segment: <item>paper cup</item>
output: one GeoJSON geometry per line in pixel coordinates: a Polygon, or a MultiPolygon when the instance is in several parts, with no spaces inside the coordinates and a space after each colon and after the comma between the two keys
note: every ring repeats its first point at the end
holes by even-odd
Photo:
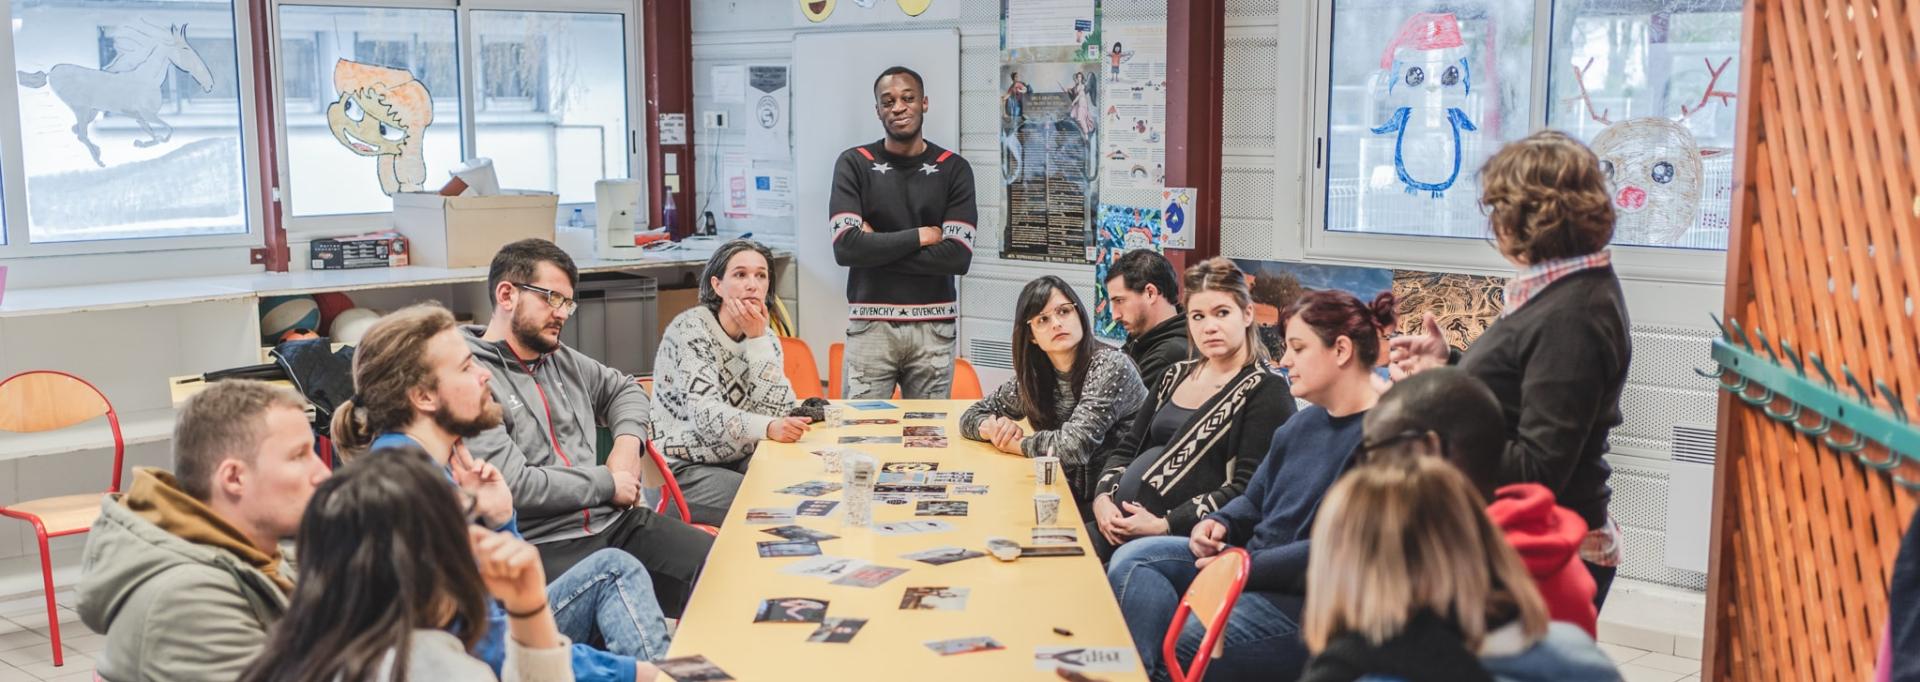
{"type": "Polygon", "coordinates": [[[829,405],[823,408],[825,427],[832,428],[837,428],[845,426],[845,421],[846,407],[838,405],[829,405]]]}
{"type": "Polygon", "coordinates": [[[1047,456],[1033,458],[1035,468],[1036,482],[1042,486],[1051,486],[1055,484],[1059,461],[1057,457],[1047,456]]]}
{"type": "Polygon", "coordinates": [[[1034,495],[1035,526],[1057,526],[1060,501],[1059,495],[1051,493],[1039,493],[1034,495]]]}

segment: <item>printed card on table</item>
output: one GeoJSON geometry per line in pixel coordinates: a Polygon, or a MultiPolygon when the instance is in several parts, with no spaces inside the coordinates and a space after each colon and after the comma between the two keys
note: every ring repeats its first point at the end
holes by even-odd
{"type": "Polygon", "coordinates": [[[838,536],[826,532],[795,525],[788,525],[765,529],[761,531],[791,541],[804,541],[815,542],[838,539],[838,536]]]}
{"type": "Polygon", "coordinates": [[[765,524],[784,524],[792,522],[794,518],[794,509],[785,507],[769,507],[765,508],[752,508],[747,511],[745,519],[746,523],[758,525],[765,524]]]}
{"type": "Polygon", "coordinates": [[[753,622],[801,622],[820,623],[823,619],[829,603],[826,599],[786,597],[762,600],[753,622]]]}
{"type": "Polygon", "coordinates": [[[672,677],[676,682],[727,682],[735,679],[702,655],[695,655],[667,659],[656,662],[655,666],[661,671],[672,677]]]}
{"type": "Polygon", "coordinates": [[[850,572],[832,581],[831,584],[869,588],[876,587],[908,571],[908,569],[869,564],[850,572]]]}
{"type": "Polygon", "coordinates": [[[847,403],[847,406],[857,410],[886,410],[899,409],[894,404],[884,401],[853,401],[847,403]]]}
{"type": "Polygon", "coordinates": [[[979,557],[985,556],[984,552],[958,547],[949,546],[930,549],[902,555],[900,557],[933,565],[942,565],[979,557]]]}
{"type": "Polygon", "coordinates": [[[1135,651],[1126,647],[1043,646],[1037,647],[1034,658],[1036,670],[1051,670],[1062,668],[1084,672],[1104,672],[1121,673],[1135,671],[1135,651]]]}
{"type": "Polygon", "coordinates": [[[810,541],[768,541],[756,543],[759,555],[764,558],[790,557],[801,556],[816,556],[820,554],[820,549],[817,543],[810,541]]]}
{"type": "Polygon", "coordinates": [[[865,561],[851,558],[824,556],[818,556],[792,563],[780,570],[782,574],[830,580],[840,578],[869,564],[865,561]]]}
{"type": "Polygon", "coordinates": [[[925,646],[943,656],[998,650],[1006,648],[991,637],[983,636],[926,642],[925,646]]]}
{"type": "Polygon", "coordinates": [[[827,516],[840,502],[829,500],[809,500],[800,503],[796,508],[795,513],[800,516],[819,517],[827,516]]]}
{"type": "Polygon", "coordinates": [[[924,586],[906,588],[899,609],[908,610],[964,610],[971,590],[963,587],[924,586]]]}
{"type": "Polygon", "coordinates": [[[808,638],[807,642],[826,643],[849,643],[867,622],[867,619],[853,618],[826,618],[821,624],[808,638]]]}
{"type": "Polygon", "coordinates": [[[881,472],[894,473],[933,472],[938,470],[940,465],[936,462],[897,461],[884,463],[881,468],[881,472]]]}
{"type": "Polygon", "coordinates": [[[934,520],[924,520],[922,521],[907,521],[875,524],[874,528],[876,533],[880,535],[904,535],[952,531],[952,526],[946,522],[934,520]]]}
{"type": "Polygon", "coordinates": [[[910,420],[937,420],[944,419],[948,416],[946,412],[908,412],[903,415],[903,419],[910,420]]]}
{"type": "Polygon", "coordinates": [[[966,516],[968,512],[968,502],[964,501],[942,500],[923,500],[917,503],[915,516],[966,516]]]}

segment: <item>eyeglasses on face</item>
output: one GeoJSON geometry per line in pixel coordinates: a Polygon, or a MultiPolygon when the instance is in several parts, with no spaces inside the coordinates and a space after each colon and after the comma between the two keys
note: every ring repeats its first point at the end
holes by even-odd
{"type": "Polygon", "coordinates": [[[554,309],[570,315],[578,308],[578,301],[553,290],[527,284],[514,282],[513,285],[521,290],[541,295],[549,306],[554,309]]]}
{"type": "Polygon", "coordinates": [[[1064,303],[1050,311],[1044,312],[1028,320],[1028,324],[1035,329],[1043,329],[1051,325],[1057,320],[1063,322],[1070,319],[1075,319],[1075,305],[1071,303],[1064,303]]]}

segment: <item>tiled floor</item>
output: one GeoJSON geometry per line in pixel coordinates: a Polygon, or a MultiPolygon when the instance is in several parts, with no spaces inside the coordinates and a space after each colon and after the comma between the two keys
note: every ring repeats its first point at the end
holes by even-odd
{"type": "MultiPolygon", "coordinates": [[[[52,666],[43,602],[36,597],[0,601],[0,682],[60,682],[92,680],[93,658],[105,647],[105,638],[88,630],[71,609],[75,597],[69,589],[56,592],[56,601],[60,608],[65,664],[57,668],[52,666]]],[[[1695,682],[1699,680],[1700,660],[1602,642],[1601,648],[1620,668],[1625,682],[1695,682]]]]}

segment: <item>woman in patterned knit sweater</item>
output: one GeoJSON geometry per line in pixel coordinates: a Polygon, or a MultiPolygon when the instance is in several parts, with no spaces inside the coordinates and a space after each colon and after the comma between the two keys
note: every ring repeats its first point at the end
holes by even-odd
{"type": "Polygon", "coordinates": [[[655,365],[656,386],[649,427],[699,520],[718,523],[729,507],[757,443],[762,439],[791,443],[806,433],[807,418],[786,416],[797,400],[786,375],[779,339],[769,330],[766,300],[771,284],[770,250],[755,241],[735,240],[719,246],[707,264],[700,280],[700,304],[679,314],[665,330],[655,365]]]}
{"type": "Polygon", "coordinates": [[[1083,518],[1090,518],[1090,503],[1099,463],[1091,460],[1101,448],[1118,442],[1131,428],[1136,412],[1148,396],[1133,362],[1123,352],[1094,342],[1086,309],[1070,285],[1059,277],[1048,275],[1030,282],[1021,293],[1012,343],[1016,353],[1015,378],[966,410],[960,422],[963,437],[990,443],[1003,452],[1029,457],[1058,456],[1069,488],[1083,518]],[[1034,430],[1030,434],[1018,423],[1026,419],[1034,430]]]}

